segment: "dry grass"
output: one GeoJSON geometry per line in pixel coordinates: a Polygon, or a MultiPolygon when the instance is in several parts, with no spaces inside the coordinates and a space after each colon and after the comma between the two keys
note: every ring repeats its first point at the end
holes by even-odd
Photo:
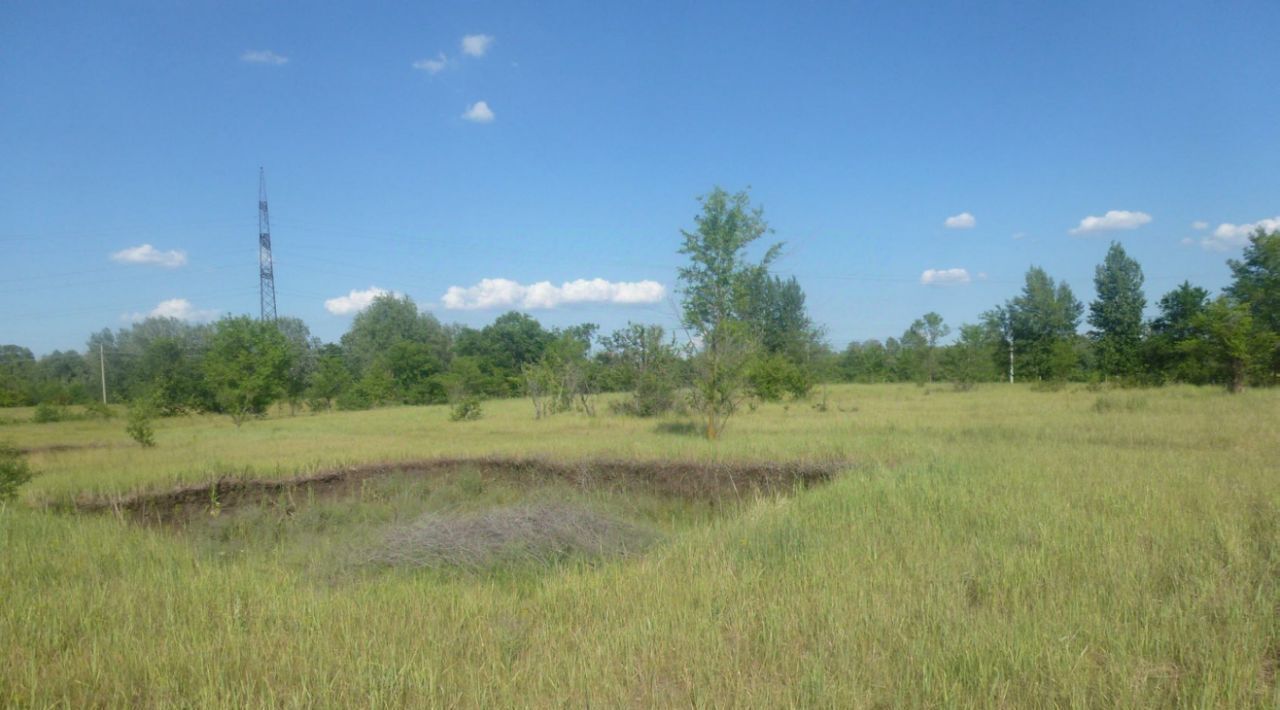
{"type": "Polygon", "coordinates": [[[1053,392],[994,386],[963,393],[906,386],[832,387],[829,411],[767,405],[736,418],[717,446],[624,417],[558,417],[535,423],[525,402],[487,403],[485,420],[449,424],[446,408],[410,408],[253,421],[238,432],[226,421],[203,418],[164,421],[154,452],[128,446],[120,422],[5,426],[0,434],[22,447],[102,442],[103,448],[47,451],[29,456],[41,474],[0,518],[0,706],[189,706],[532,707],[567,706],[920,707],[1278,707],[1280,626],[1280,391],[1253,391],[1234,397],[1209,389],[1179,388],[1133,392],[1147,405],[1094,408],[1100,393],[1071,388],[1053,392]],[[367,462],[477,457],[712,464],[853,460],[858,468],[790,496],[744,495],[742,504],[708,515],[706,505],[612,489],[598,495],[562,480],[537,491],[476,475],[371,479],[356,499],[320,500],[292,511],[252,506],[178,530],[137,524],[108,515],[55,514],[39,508],[47,502],[160,492],[235,475],[273,481],[367,462]],[[411,528],[425,511],[454,522],[498,510],[560,502],[663,532],[646,554],[474,574],[453,567],[325,566],[353,548],[363,554],[387,543],[381,531],[411,528]]]}

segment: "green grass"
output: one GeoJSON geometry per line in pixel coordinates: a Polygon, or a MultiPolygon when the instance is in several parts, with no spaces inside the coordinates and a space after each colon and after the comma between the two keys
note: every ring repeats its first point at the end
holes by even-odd
{"type": "Polygon", "coordinates": [[[1280,391],[1252,391],[1236,397],[1194,387],[1110,393],[989,386],[968,393],[910,386],[833,387],[827,413],[800,402],[741,413],[717,445],[683,434],[678,422],[566,416],[536,422],[524,401],[488,403],[479,422],[451,423],[445,407],[275,417],[236,429],[225,419],[197,417],[158,422],[156,450],[131,445],[120,421],[7,425],[0,436],[24,448],[78,443],[102,446],[30,455],[39,475],[0,516],[0,705],[669,706],[1263,706],[1280,703],[1280,391]],[[163,488],[232,473],[279,477],[343,463],[466,454],[539,455],[562,459],[775,460],[840,456],[859,464],[827,486],[711,511],[678,501],[551,488],[531,490],[461,478],[382,488],[386,500],[328,501],[287,520],[250,510],[178,530],[145,527],[103,515],[64,515],[40,509],[48,501],[163,488]],[[387,569],[350,565],[347,552],[375,540],[380,527],[428,511],[504,504],[532,497],[572,499],[660,529],[662,540],[641,557],[561,563],[511,574],[387,569]]]}

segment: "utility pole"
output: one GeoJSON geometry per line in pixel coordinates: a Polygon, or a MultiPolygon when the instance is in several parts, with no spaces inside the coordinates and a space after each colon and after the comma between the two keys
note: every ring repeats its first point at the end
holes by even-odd
{"type": "Polygon", "coordinates": [[[99,344],[100,364],[100,372],[102,395],[102,402],[105,406],[107,403],[107,391],[105,373],[105,360],[103,347],[102,343],[99,344]]]}
{"type": "Polygon", "coordinates": [[[260,167],[259,224],[260,288],[260,320],[274,322],[276,318],[276,295],[275,291],[268,208],[265,183],[265,174],[264,169],[260,167]]]}

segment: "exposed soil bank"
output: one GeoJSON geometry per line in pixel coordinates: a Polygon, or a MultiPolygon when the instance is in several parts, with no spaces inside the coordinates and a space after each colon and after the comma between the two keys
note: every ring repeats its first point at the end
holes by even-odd
{"type": "Polygon", "coordinates": [[[88,449],[108,448],[110,446],[105,443],[81,443],[79,444],[52,444],[40,446],[24,447],[19,447],[18,450],[25,455],[51,453],[58,453],[88,449]]]}
{"type": "Polygon", "coordinates": [[[765,463],[705,463],[670,461],[589,460],[573,462],[558,462],[534,458],[483,457],[479,458],[443,458],[352,466],[292,478],[276,479],[223,478],[209,483],[181,487],[165,492],[133,494],[109,498],[99,497],[78,499],[72,508],[84,512],[112,511],[141,521],[157,523],[180,523],[192,515],[204,513],[216,508],[224,510],[245,504],[277,502],[291,493],[302,492],[309,495],[340,494],[356,491],[363,480],[397,473],[428,476],[461,469],[473,470],[511,482],[561,481],[588,488],[640,488],[660,494],[708,501],[733,500],[747,494],[782,492],[827,481],[850,464],[840,461],[765,463]]]}

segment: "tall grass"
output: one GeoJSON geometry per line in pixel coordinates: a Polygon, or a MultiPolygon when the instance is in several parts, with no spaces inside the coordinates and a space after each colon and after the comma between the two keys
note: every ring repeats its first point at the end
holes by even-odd
{"type": "Polygon", "coordinates": [[[833,388],[828,412],[772,404],[734,420],[719,445],[664,431],[654,422],[610,417],[533,420],[522,402],[487,404],[485,420],[451,425],[442,407],[268,419],[234,432],[229,422],[204,419],[165,421],[157,428],[158,449],[145,451],[122,444],[123,431],[87,422],[5,427],[18,446],[99,442],[109,446],[30,455],[42,475],[1,514],[0,705],[191,705],[732,706],[1276,706],[1280,662],[1280,392],[1252,392],[1238,398],[1184,387],[1142,393],[1146,406],[1095,411],[1096,393],[992,387],[961,394],[904,386],[833,388]],[[397,569],[346,575],[301,550],[294,530],[281,539],[251,531],[238,545],[208,545],[195,533],[143,527],[106,516],[56,515],[32,507],[51,497],[160,487],[238,469],[273,476],[338,462],[445,454],[502,453],[573,457],[781,459],[837,454],[864,463],[825,487],[747,502],[732,514],[688,518],[642,557],[553,566],[535,575],[446,574],[397,569]]]}

